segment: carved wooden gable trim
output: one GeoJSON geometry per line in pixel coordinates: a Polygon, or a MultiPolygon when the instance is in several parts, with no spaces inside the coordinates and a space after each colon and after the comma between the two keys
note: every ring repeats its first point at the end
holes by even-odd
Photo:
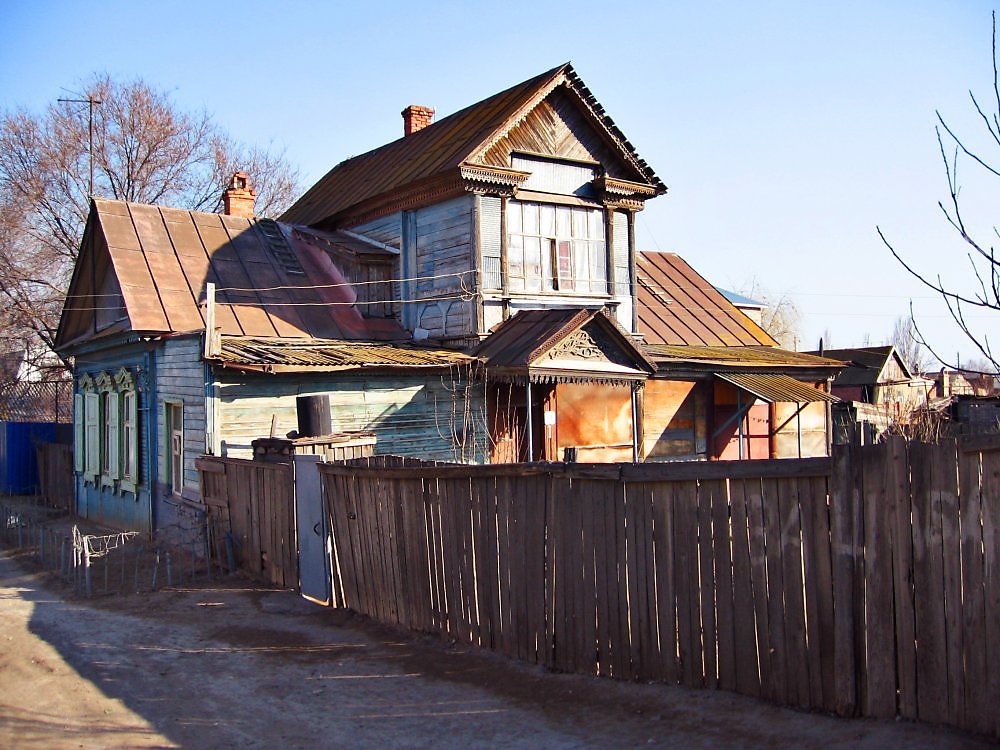
{"type": "Polygon", "coordinates": [[[564,86],[558,86],[530,111],[500,139],[478,156],[477,162],[495,167],[511,167],[511,153],[518,152],[571,160],[598,162],[608,174],[626,180],[647,183],[646,177],[624,158],[615,147],[609,144],[601,130],[590,121],[577,97],[564,86]]]}
{"type": "Polygon", "coordinates": [[[539,365],[555,360],[562,361],[577,360],[583,363],[590,362],[604,362],[631,368],[637,367],[638,363],[617,345],[610,334],[597,325],[592,324],[583,327],[558,343],[537,361],[539,365]]]}

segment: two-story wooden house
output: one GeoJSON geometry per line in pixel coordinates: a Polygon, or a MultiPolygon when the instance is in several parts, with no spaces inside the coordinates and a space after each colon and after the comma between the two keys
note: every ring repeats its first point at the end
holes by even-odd
{"type": "Polygon", "coordinates": [[[277,221],[255,217],[249,177],[238,173],[225,193],[226,216],[95,199],[59,329],[56,345],[75,362],[78,509],[87,516],[145,530],[161,528],[199,496],[195,461],[202,453],[247,457],[253,438],[287,434],[296,428],[296,398],[307,394],[330,397],[332,431],[372,433],[378,452],[466,462],[533,460],[628,461],[816,455],[826,452],[829,396],[821,389],[839,364],[776,350],[773,340],[677,257],[636,251],[635,214],[666,189],[567,63],[434,123],[430,109],[412,106],[404,110],[404,137],[336,166],[277,221]]]}

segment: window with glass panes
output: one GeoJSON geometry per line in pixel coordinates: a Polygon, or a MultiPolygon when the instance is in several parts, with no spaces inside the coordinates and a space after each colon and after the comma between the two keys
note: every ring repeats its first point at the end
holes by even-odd
{"type": "Polygon", "coordinates": [[[507,205],[508,248],[508,285],[511,291],[536,292],[569,292],[587,294],[603,294],[607,292],[606,247],[603,211],[582,207],[509,201],[507,205]]]}

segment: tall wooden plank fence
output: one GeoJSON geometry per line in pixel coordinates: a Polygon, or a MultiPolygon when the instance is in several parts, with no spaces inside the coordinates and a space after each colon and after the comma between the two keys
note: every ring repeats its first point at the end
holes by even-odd
{"type": "Polygon", "coordinates": [[[332,524],[334,601],[387,623],[432,632],[565,671],[731,690],[780,704],[853,716],[900,716],[944,723],[1000,737],[1000,669],[1000,640],[988,636],[1000,617],[1000,439],[978,438],[932,446],[893,441],[872,447],[839,449],[833,459],[615,466],[549,465],[398,467],[321,466],[326,507],[332,524]]]}
{"type": "MultiPolygon", "coordinates": [[[[210,529],[229,529],[231,545],[239,567],[280,587],[295,589],[298,585],[298,553],[295,524],[294,492],[291,465],[206,456],[198,459],[202,498],[209,510],[210,529]]],[[[222,560],[226,554],[225,539],[209,539],[210,552],[222,560]]]]}

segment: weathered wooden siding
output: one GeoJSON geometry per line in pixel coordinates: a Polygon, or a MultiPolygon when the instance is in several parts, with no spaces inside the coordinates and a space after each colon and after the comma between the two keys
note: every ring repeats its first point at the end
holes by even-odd
{"type": "MultiPolygon", "coordinates": [[[[162,499],[168,492],[161,480],[169,474],[167,469],[170,453],[170,438],[166,429],[166,404],[171,403],[180,403],[183,409],[184,449],[184,466],[183,497],[196,500],[200,497],[199,478],[195,463],[198,457],[205,453],[206,411],[205,371],[201,358],[202,343],[199,336],[180,339],[169,339],[165,341],[157,362],[156,383],[156,411],[158,443],[157,450],[158,475],[161,481],[155,489],[158,498],[162,499]]],[[[168,523],[169,511],[165,510],[166,515],[157,516],[168,523]]]]}
{"type": "Polygon", "coordinates": [[[416,282],[411,286],[415,300],[433,300],[414,303],[414,323],[420,334],[436,338],[457,337],[476,333],[476,320],[472,301],[465,297],[475,289],[475,251],[473,239],[474,196],[465,196],[415,211],[413,217],[413,233],[416,282]]]}
{"type": "Polygon", "coordinates": [[[484,163],[496,166],[511,167],[511,155],[515,152],[543,155],[583,161],[599,162],[610,176],[633,180],[646,179],[623,161],[616,151],[607,145],[599,133],[588,120],[573,97],[560,89],[556,89],[505,137],[499,140],[483,157],[484,163]]]}
{"type": "Polygon", "coordinates": [[[704,390],[693,381],[660,380],[650,379],[644,386],[642,399],[643,407],[643,426],[642,457],[644,461],[671,460],[671,459],[704,457],[707,449],[704,390]]]}
{"type": "Polygon", "coordinates": [[[397,248],[401,248],[402,228],[401,212],[397,212],[357,226],[348,228],[353,232],[363,235],[371,239],[397,248]]]}
{"type": "Polygon", "coordinates": [[[217,454],[228,457],[250,458],[252,439],[270,436],[273,417],[276,435],[283,437],[297,428],[296,396],[320,394],[330,396],[332,431],[368,431],[376,434],[376,453],[463,462],[482,462],[486,453],[484,421],[485,403],[482,386],[470,385],[456,375],[448,374],[376,375],[331,375],[325,378],[253,376],[232,377],[222,372],[218,385],[217,418],[217,454]]]}

